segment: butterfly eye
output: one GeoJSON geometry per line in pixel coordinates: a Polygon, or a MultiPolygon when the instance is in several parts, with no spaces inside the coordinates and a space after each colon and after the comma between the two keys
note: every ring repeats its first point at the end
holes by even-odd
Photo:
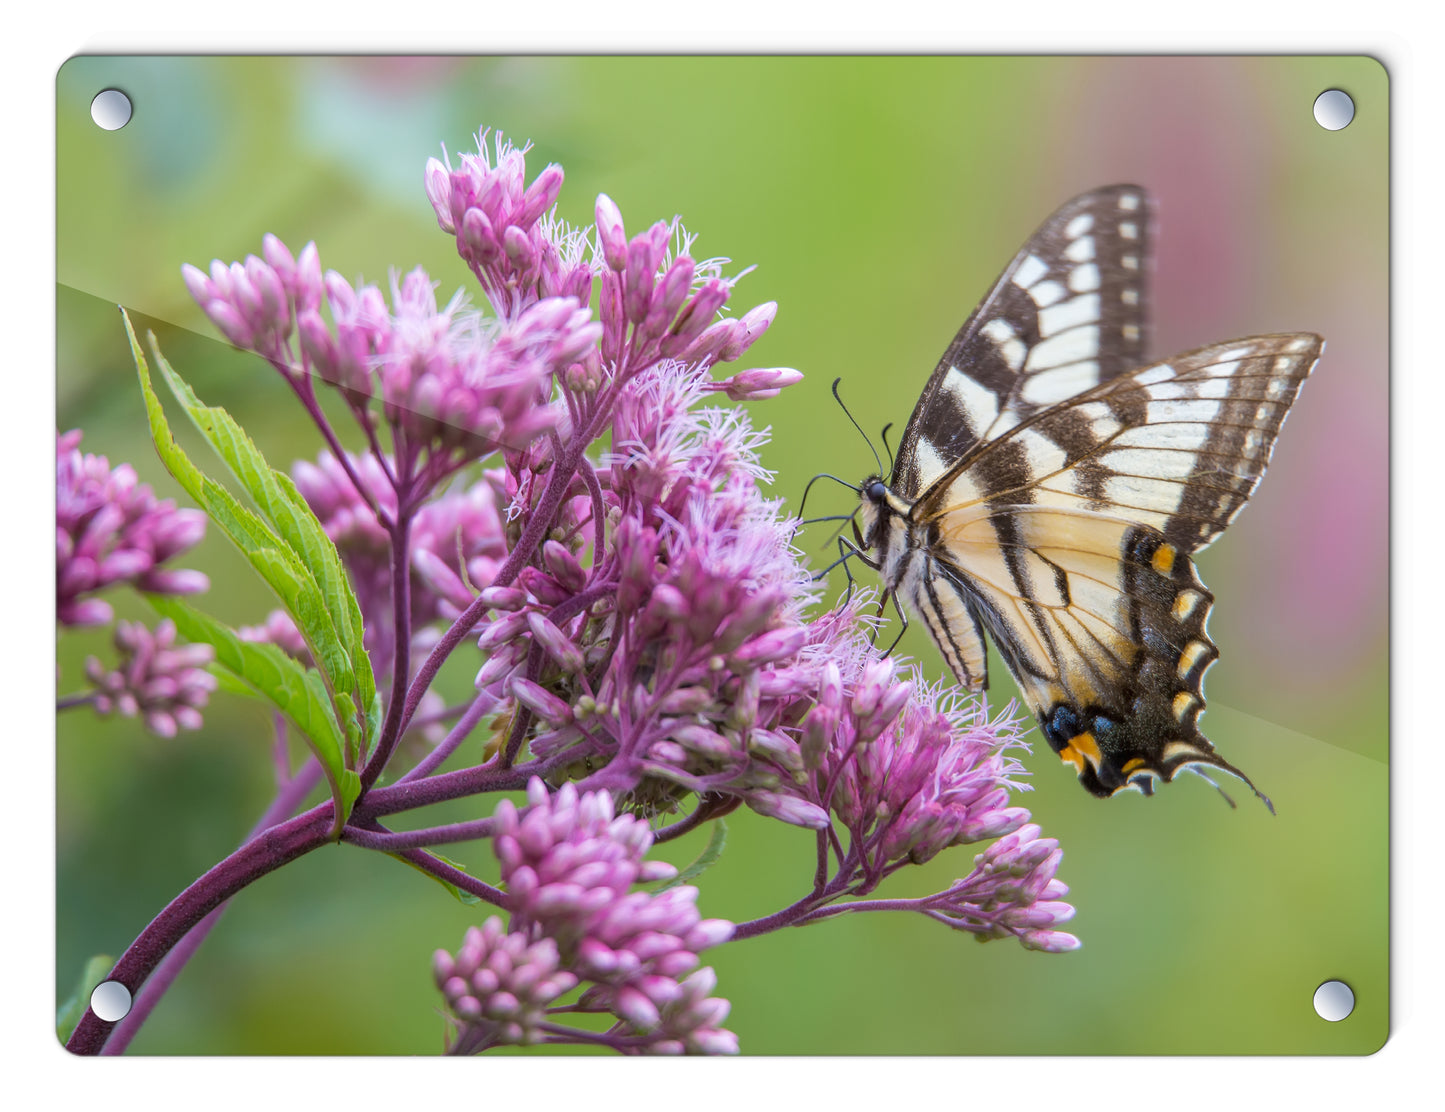
{"type": "Polygon", "coordinates": [[[865,484],[864,488],[864,492],[869,499],[877,504],[886,501],[888,491],[886,485],[880,480],[876,479],[865,484]]]}

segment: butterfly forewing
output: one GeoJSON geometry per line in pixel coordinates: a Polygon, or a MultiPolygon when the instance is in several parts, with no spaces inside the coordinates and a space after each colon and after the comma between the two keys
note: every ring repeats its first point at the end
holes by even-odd
{"type": "Polygon", "coordinates": [[[1319,356],[1323,341],[1313,334],[1277,334],[1216,344],[1129,372],[1044,411],[990,441],[981,443],[918,498],[914,518],[931,520],[985,501],[991,505],[1048,505],[1106,513],[1152,527],[1188,553],[1212,543],[1244,505],[1263,474],[1286,414],[1319,356]]]}
{"type": "Polygon", "coordinates": [[[1079,196],[1056,211],[1013,260],[949,346],[923,391],[901,441],[891,487],[905,498],[914,498],[977,444],[1046,407],[1142,364],[1147,342],[1148,275],[1150,202],[1144,189],[1121,184],[1079,196]]]}

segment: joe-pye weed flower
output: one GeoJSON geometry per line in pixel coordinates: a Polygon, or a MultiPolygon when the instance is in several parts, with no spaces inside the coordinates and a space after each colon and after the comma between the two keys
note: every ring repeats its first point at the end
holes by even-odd
{"type": "MultiPolygon", "coordinates": [[[[766,434],[735,401],[763,402],[802,380],[793,368],[752,367],[721,375],[773,326],[775,303],[726,316],[737,280],[726,258],[697,258],[693,238],[675,217],[629,235],[619,205],[598,195],[590,227],[570,228],[554,208],[565,178],[554,164],[527,181],[526,150],[482,133],[475,152],[426,164],[425,194],[492,311],[483,316],[460,293],[442,303],[424,270],[392,275],[387,289],[323,270],[314,243],[295,253],[272,235],[244,262],[185,268],[185,283],[221,334],[269,362],[315,420],[325,450],[294,468],[295,488],[338,553],[362,613],[365,652],[385,701],[341,841],[395,855],[494,908],[453,953],[439,949],[432,964],[459,1054],[506,1044],[591,1043],[626,1053],[724,1053],[739,1049],[703,950],[850,912],[910,910],[982,939],[1009,937],[1045,952],[1074,949],[1057,847],[1017,804],[1019,729],[1010,710],[993,717],[981,701],[948,694],[876,648],[872,593],[854,590],[831,607],[797,545],[799,524],[766,489],[766,434]],[[811,832],[817,859],[790,906],[744,923],[705,917],[707,852],[685,882],[661,888],[675,870],[645,857],[653,843],[682,837],[739,808],[811,832]],[[965,844],[981,848],[946,890],[912,898],[875,898],[883,879],[965,844]],[[500,888],[477,879],[427,847],[488,839],[500,869],[500,888]],[[389,816],[462,797],[477,800],[472,818],[446,826],[394,831],[389,816]],[[462,703],[444,707],[433,684],[452,655],[470,656],[475,688],[462,703]],[[317,398],[332,389],[366,450],[347,451],[317,398]],[[406,769],[398,741],[420,722],[441,737],[406,769]],[[489,740],[473,765],[458,756],[479,729],[489,740]],[[483,805],[480,795],[521,789],[526,802],[483,805]]],[[[331,838],[330,802],[272,829],[186,891],[207,912],[246,882],[331,838]]],[[[278,646],[310,666],[294,615],[279,610],[237,636],[278,646]]],[[[166,910],[115,973],[144,980],[148,955],[175,941],[166,910]]],[[[71,1046],[102,1046],[105,1029],[84,1020],[71,1046]]]]}

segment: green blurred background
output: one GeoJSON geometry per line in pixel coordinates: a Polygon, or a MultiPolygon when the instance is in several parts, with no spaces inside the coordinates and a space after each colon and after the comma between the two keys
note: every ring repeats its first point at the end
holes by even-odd
{"type": "MultiPolygon", "coordinates": [[[[131,462],[161,494],[177,495],[151,449],[116,304],[139,316],[205,400],[229,407],[277,464],[316,455],[317,439],[271,371],[218,343],[179,279],[180,264],[243,258],[271,230],[296,249],[315,238],[325,266],[372,281],[421,263],[448,293],[471,278],[435,222],[420,181],[427,156],[469,148],[480,125],[533,143],[528,174],[555,160],[566,170],[561,215],[586,224],[598,191],[616,199],[631,231],[680,212],[700,252],[758,266],[734,294],[735,311],[776,299],[780,315],[749,364],[798,367],[807,380],[754,412],[774,433],[763,459],[791,504],[818,470],[861,478],[873,458],[827,395],[834,376],[867,429],[903,423],[940,350],[1026,236],[1058,203],[1092,186],[1134,180],[1159,199],[1154,354],[1265,331],[1316,329],[1329,347],[1289,421],[1255,502],[1199,565],[1218,598],[1210,628],[1222,655],[1209,677],[1205,733],[1276,801],[1276,818],[1242,792],[1233,812],[1199,779],[1103,803],[1087,796],[1041,743],[1028,761],[1036,791],[1022,800],[1062,847],[1082,951],[1052,957],[1000,941],[982,947],[921,917],[858,915],[725,947],[710,955],[745,1052],[756,1054],[1369,1053],[1388,1035],[1387,631],[1388,81],[1372,59],[681,58],[303,59],[79,57],[57,75],[58,428],[84,428],[83,449],[131,462]],[[136,117],[115,134],[92,126],[88,102],[108,85],[131,95],[136,117]],[[1314,126],[1309,106],[1329,86],[1354,96],[1357,119],[1338,134],[1314,126]],[[1309,1006],[1315,985],[1334,977],[1354,986],[1355,1014],[1328,1025],[1309,1006]]],[[[480,918],[418,874],[380,855],[340,846],[309,855],[243,893],[134,1043],[134,1053],[432,1053],[444,1040],[428,959],[480,918]]],[[[67,714],[58,721],[57,999],[67,997],[90,954],[120,952],[169,898],[231,849],[270,800],[270,722],[260,708],[217,694],[202,733],[162,742],[132,722],[67,714]]],[[[791,903],[811,880],[811,837],[748,813],[731,820],[729,852],[703,880],[702,913],[742,921],[791,903]]],[[[272,604],[247,565],[213,534],[191,560],[213,577],[204,607],[234,623],[258,621],[272,604]]],[[[66,631],[59,636],[60,693],[79,687],[86,655],[107,652],[107,634],[66,631]]],[[[971,867],[966,848],[898,877],[893,894],[933,892],[971,867]]],[[[943,665],[916,628],[901,645],[935,677],[943,665]]],[[[812,512],[850,511],[850,492],[820,486],[812,512]]],[[[453,853],[485,878],[496,874],[484,844],[453,853]]],[[[1002,706],[1014,688],[995,657],[992,702],[1002,706]]],[[[445,677],[454,695],[468,686],[470,658],[445,677]]],[[[665,848],[680,863],[701,849],[697,837],[665,848]]],[[[115,595],[120,616],[147,617],[143,603],[115,595]]],[[[477,813],[455,804],[437,822],[477,813]]]]}

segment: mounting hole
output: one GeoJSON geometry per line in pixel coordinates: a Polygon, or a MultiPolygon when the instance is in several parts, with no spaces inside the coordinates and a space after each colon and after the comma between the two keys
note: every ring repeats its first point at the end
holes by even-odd
{"type": "Polygon", "coordinates": [[[106,1022],[116,1022],[124,1018],[130,1011],[132,1004],[132,996],[127,987],[118,981],[105,981],[95,987],[90,998],[90,1006],[93,1013],[100,1019],[106,1022]]]}
{"type": "Polygon", "coordinates": [[[1331,980],[1323,983],[1316,989],[1313,998],[1314,1007],[1318,1015],[1323,1019],[1330,1022],[1338,1022],[1348,1017],[1353,1011],[1355,1000],[1353,992],[1348,985],[1341,981],[1331,980]]]}
{"type": "Polygon", "coordinates": [[[1352,121],[1355,113],[1355,106],[1351,97],[1340,89],[1330,89],[1321,93],[1314,101],[1313,114],[1317,123],[1326,130],[1337,131],[1343,129],[1352,121]]]}
{"type": "Polygon", "coordinates": [[[91,104],[91,115],[95,124],[103,129],[111,131],[118,130],[128,123],[132,115],[132,103],[129,97],[120,90],[111,88],[103,91],[96,95],[91,104]]]}

